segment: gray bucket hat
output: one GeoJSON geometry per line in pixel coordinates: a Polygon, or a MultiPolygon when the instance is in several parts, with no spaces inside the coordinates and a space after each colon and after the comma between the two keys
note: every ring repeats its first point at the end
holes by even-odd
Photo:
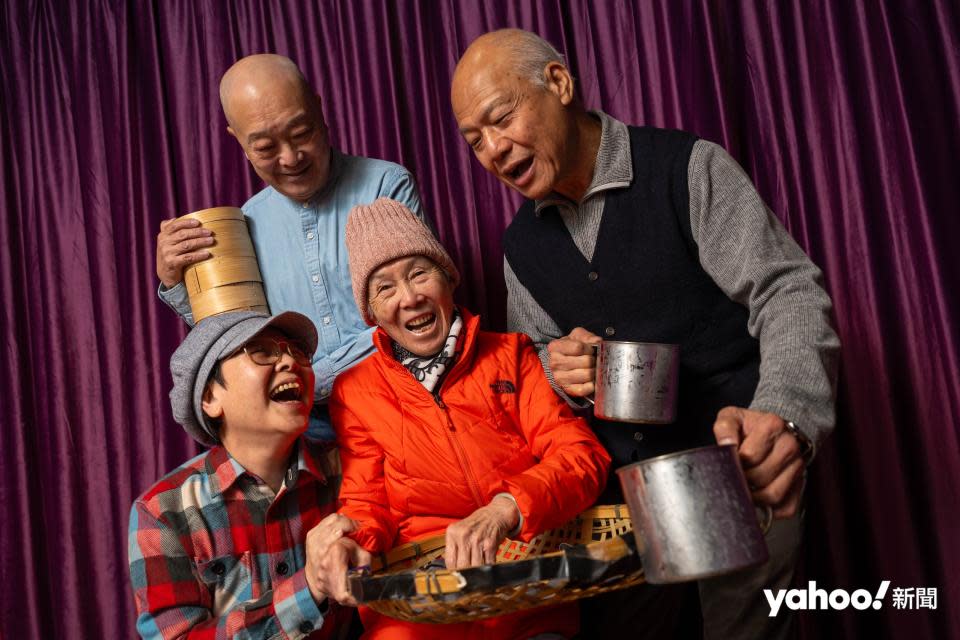
{"type": "Polygon", "coordinates": [[[239,311],[219,314],[204,318],[192,329],[172,356],[170,364],[173,381],[170,397],[173,417],[194,439],[207,446],[212,446],[220,442],[216,431],[209,423],[202,409],[202,396],[210,375],[218,361],[232,355],[260,332],[269,327],[276,329],[296,341],[311,355],[315,352],[318,340],[316,329],[310,319],[296,312],[284,312],[271,317],[261,312],[239,311]]]}

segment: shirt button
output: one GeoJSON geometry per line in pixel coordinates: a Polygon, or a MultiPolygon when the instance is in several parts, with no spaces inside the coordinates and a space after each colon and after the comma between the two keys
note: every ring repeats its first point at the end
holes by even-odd
{"type": "Polygon", "coordinates": [[[319,282],[319,278],[320,279],[318,275],[314,275],[313,277],[312,275],[312,281],[315,283],[319,282]]]}
{"type": "Polygon", "coordinates": [[[615,333],[615,328],[611,326],[607,326],[604,331],[605,335],[609,336],[613,336],[615,333]]]}
{"type": "Polygon", "coordinates": [[[596,281],[598,279],[598,275],[596,271],[592,271],[588,273],[588,280],[592,281],[596,281]]]}
{"type": "Polygon", "coordinates": [[[635,432],[634,436],[633,437],[635,441],[642,441],[645,435],[641,432],[635,432]]]}
{"type": "Polygon", "coordinates": [[[283,576],[288,573],[289,568],[286,562],[280,561],[276,566],[276,571],[278,575],[283,576]]]}
{"type": "Polygon", "coordinates": [[[323,324],[325,325],[329,325],[331,322],[331,318],[330,316],[327,316],[323,317],[323,324]]]}
{"type": "Polygon", "coordinates": [[[322,397],[326,397],[328,394],[328,389],[324,387],[319,390],[321,398],[322,397]]]}
{"type": "Polygon", "coordinates": [[[308,621],[302,621],[298,627],[300,632],[304,634],[308,634],[312,631],[314,627],[312,623],[308,621]]]}
{"type": "Polygon", "coordinates": [[[312,232],[308,232],[306,236],[308,240],[312,240],[314,237],[314,233],[312,232]]]}
{"type": "Polygon", "coordinates": [[[308,209],[310,206],[310,204],[308,203],[303,203],[302,206],[303,209],[308,209]]]}

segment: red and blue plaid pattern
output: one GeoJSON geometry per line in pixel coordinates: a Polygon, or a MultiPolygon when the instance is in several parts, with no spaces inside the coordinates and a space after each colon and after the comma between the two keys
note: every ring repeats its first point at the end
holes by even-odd
{"type": "Polygon", "coordinates": [[[302,638],[323,627],[317,637],[328,637],[337,630],[339,609],[332,607],[324,617],[310,594],[305,577],[304,542],[308,531],[335,509],[341,474],[337,450],[300,439],[280,490],[275,497],[267,485],[247,472],[220,445],[194,458],[163,478],[132,505],[129,530],[129,566],[138,614],[137,628],[142,638],[302,638]]]}

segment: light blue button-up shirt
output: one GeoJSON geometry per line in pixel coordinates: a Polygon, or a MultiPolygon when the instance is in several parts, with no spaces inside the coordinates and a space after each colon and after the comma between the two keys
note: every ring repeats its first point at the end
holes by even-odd
{"type": "MultiPolygon", "coordinates": [[[[368,204],[380,197],[390,197],[404,204],[422,219],[423,214],[416,184],[409,172],[399,165],[385,161],[346,155],[333,151],[330,180],[322,192],[308,203],[302,204],[268,187],[251,198],[243,207],[258,261],[271,314],[291,310],[310,317],[317,329],[319,340],[313,364],[316,377],[315,402],[317,406],[308,435],[332,440],[325,408],[335,377],[373,352],[372,329],[364,323],[354,302],[345,241],[345,227],[351,208],[358,204],[368,204]]],[[[159,296],[192,326],[193,322],[186,286],[182,282],[169,289],[160,286],[159,296]]]]}

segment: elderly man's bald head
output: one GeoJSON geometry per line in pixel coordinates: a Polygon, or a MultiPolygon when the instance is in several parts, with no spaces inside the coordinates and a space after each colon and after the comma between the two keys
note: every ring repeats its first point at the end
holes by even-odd
{"type": "Polygon", "coordinates": [[[255,54],[239,60],[221,77],[220,97],[228,125],[228,132],[238,140],[255,171],[265,182],[284,195],[302,203],[307,202],[321,191],[330,176],[331,151],[319,96],[315,95],[298,68],[289,58],[273,54],[255,54]]]}
{"type": "Polygon", "coordinates": [[[550,44],[535,34],[515,29],[505,29],[482,35],[469,46],[457,65],[451,85],[451,103],[461,134],[483,166],[505,184],[530,199],[540,199],[555,191],[577,201],[589,185],[601,129],[575,97],[574,81],[561,56],[550,44]]]}
{"type": "Polygon", "coordinates": [[[276,54],[254,54],[241,59],[231,66],[221,78],[219,94],[224,113],[230,125],[234,126],[234,106],[237,100],[245,97],[254,98],[266,93],[274,93],[283,92],[288,95],[297,95],[306,101],[312,97],[312,89],[295,63],[287,57],[276,54]]]}
{"type": "Polygon", "coordinates": [[[480,67],[499,66],[507,62],[515,74],[542,88],[545,84],[544,70],[549,63],[556,62],[565,65],[563,56],[548,42],[534,33],[518,29],[502,29],[479,36],[466,50],[458,63],[454,76],[454,84],[458,73],[473,73],[480,67]]]}

